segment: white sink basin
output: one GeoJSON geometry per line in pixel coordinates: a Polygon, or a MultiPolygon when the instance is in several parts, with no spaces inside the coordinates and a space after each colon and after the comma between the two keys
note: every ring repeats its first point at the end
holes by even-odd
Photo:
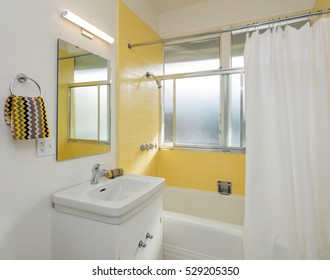
{"type": "Polygon", "coordinates": [[[124,175],[113,179],[104,179],[98,185],[93,185],[88,182],[54,194],[53,201],[55,210],[79,216],[96,220],[113,224],[119,224],[126,220],[126,219],[140,210],[151,200],[157,196],[163,189],[165,180],[163,178],[135,175],[124,175]]]}

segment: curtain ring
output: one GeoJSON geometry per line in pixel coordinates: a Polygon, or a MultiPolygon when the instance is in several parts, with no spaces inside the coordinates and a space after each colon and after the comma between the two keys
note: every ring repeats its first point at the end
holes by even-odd
{"type": "Polygon", "coordinates": [[[247,32],[246,32],[248,37],[250,37],[250,31],[251,33],[250,28],[250,24],[247,24],[247,32]]]}
{"type": "Polygon", "coordinates": [[[285,28],[289,25],[288,18],[287,16],[286,18],[285,25],[284,29],[285,28]]]}
{"type": "Polygon", "coordinates": [[[274,18],[273,20],[272,18],[271,23],[271,31],[274,32],[276,31],[276,27],[278,27],[276,25],[277,23],[274,18]]]}

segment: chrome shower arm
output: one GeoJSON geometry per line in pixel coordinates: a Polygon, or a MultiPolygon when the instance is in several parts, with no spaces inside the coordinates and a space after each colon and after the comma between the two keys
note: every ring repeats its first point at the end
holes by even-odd
{"type": "Polygon", "coordinates": [[[148,78],[152,77],[155,81],[156,82],[159,89],[162,87],[161,83],[160,82],[155,75],[149,72],[146,72],[145,76],[148,78]]]}

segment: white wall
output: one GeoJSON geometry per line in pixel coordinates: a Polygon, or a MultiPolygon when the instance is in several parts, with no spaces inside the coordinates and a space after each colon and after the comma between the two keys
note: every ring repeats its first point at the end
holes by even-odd
{"type": "Polygon", "coordinates": [[[210,0],[210,1],[189,6],[189,7],[172,10],[160,14],[158,30],[161,37],[172,36],[197,32],[224,26],[234,24],[250,21],[254,22],[259,19],[273,17],[280,15],[297,12],[313,8],[315,0],[230,0],[210,0]]]}
{"type": "Polygon", "coordinates": [[[151,28],[157,33],[159,33],[159,29],[158,31],[159,26],[158,22],[159,18],[158,14],[149,3],[144,0],[122,0],[123,4],[124,3],[137,15],[151,28]]]}
{"type": "MultiPolygon", "coordinates": [[[[10,129],[1,118],[0,125],[0,259],[50,259],[50,211],[52,207],[51,195],[55,192],[90,179],[92,166],[98,162],[104,162],[107,168],[115,167],[116,158],[115,149],[115,109],[113,105],[112,116],[112,135],[113,147],[111,153],[61,162],[56,162],[56,156],[36,157],[36,140],[22,141],[13,140],[10,133],[10,129]]],[[[9,85],[12,79],[20,72],[24,73],[36,80],[41,86],[46,106],[52,136],[56,136],[57,74],[57,39],[60,38],[112,60],[113,75],[115,71],[115,45],[110,45],[97,38],[92,41],[80,35],[80,29],[60,17],[59,12],[66,8],[71,10],[108,33],[115,36],[116,28],[116,0],[101,0],[11,0],[2,2],[0,12],[0,32],[1,36],[0,53],[0,92],[1,110],[3,110],[6,98],[9,94],[9,85]]],[[[112,104],[115,104],[115,84],[113,84],[113,97],[112,104]]],[[[115,82],[114,75],[112,81],[115,82]]]]}

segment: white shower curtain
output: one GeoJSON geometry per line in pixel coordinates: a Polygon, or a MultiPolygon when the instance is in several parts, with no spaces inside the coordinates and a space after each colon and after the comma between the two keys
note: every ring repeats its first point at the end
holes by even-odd
{"type": "Polygon", "coordinates": [[[298,30],[287,25],[284,31],[280,28],[269,30],[262,34],[255,32],[247,40],[245,51],[246,103],[246,197],[245,238],[244,242],[246,259],[330,259],[330,18],[319,19],[312,27],[308,24],[298,30]]]}

